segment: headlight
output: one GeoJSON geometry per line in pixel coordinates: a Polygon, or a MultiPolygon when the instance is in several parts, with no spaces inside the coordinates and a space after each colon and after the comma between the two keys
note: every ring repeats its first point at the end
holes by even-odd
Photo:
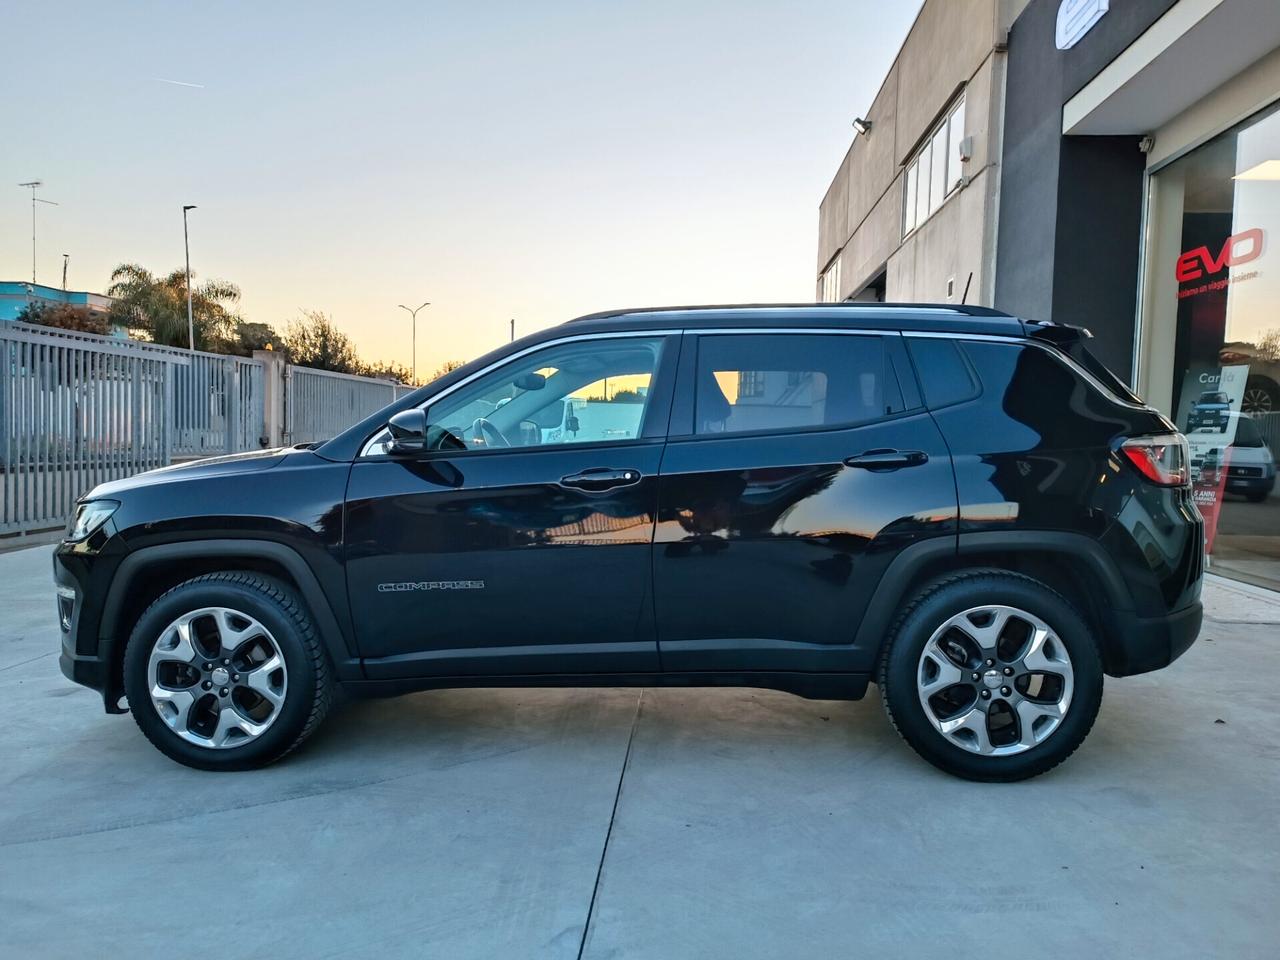
{"type": "Polygon", "coordinates": [[[97,500],[79,504],[68,527],[67,540],[78,541],[85,539],[101,527],[119,507],[119,502],[108,500],[97,500]]]}

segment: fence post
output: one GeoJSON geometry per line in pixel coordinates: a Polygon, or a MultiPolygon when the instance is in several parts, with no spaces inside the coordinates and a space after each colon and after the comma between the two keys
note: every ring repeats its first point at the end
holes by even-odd
{"type": "Polygon", "coordinates": [[[232,356],[223,361],[224,377],[225,427],[225,453],[230,454],[241,452],[239,440],[240,430],[240,374],[239,365],[232,356]]]}
{"type": "Polygon", "coordinates": [[[254,350],[253,359],[261,363],[263,374],[263,434],[266,438],[268,447],[278,447],[283,445],[284,421],[285,357],[276,351],[254,350]]]}

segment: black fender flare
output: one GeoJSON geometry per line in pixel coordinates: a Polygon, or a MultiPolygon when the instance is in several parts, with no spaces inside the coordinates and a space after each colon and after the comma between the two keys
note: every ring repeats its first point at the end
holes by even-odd
{"type": "Polygon", "coordinates": [[[1098,542],[1083,534],[1064,531],[1013,530],[1005,531],[962,533],[956,538],[936,538],[916,543],[902,551],[885,570],[859,627],[854,644],[855,648],[877,652],[922,570],[949,557],[962,566],[965,556],[996,552],[1015,554],[1049,554],[1068,557],[1084,566],[1101,589],[1106,608],[1114,614],[1133,617],[1134,601],[1115,562],[1098,542]]]}
{"type": "Polygon", "coordinates": [[[363,679],[363,671],[314,572],[299,553],[287,545],[274,541],[254,539],[207,539],[163,544],[141,548],[126,555],[117,568],[107,593],[99,626],[99,648],[108,651],[121,642],[117,637],[121,612],[130,588],[139,576],[158,565],[189,560],[253,558],[270,560],[286,570],[296,585],[314,618],[339,680],[363,679]]]}

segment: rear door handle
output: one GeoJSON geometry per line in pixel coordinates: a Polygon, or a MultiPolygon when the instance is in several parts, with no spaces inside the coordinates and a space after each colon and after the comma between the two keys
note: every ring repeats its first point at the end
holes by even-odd
{"type": "Polygon", "coordinates": [[[921,451],[901,451],[893,449],[875,449],[845,459],[844,464],[851,467],[883,472],[921,465],[927,462],[928,458],[927,454],[921,451]]]}
{"type": "Polygon", "coordinates": [[[619,487],[637,484],[642,478],[640,471],[633,469],[594,468],[561,478],[559,482],[561,486],[591,492],[599,492],[619,487]]]}

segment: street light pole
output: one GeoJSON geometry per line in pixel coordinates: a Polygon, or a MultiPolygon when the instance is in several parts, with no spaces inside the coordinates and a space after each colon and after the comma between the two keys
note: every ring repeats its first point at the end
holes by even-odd
{"type": "Polygon", "coordinates": [[[513,317],[510,321],[510,338],[512,342],[514,341],[515,327],[515,320],[513,317]]]}
{"type": "Polygon", "coordinates": [[[32,284],[36,285],[36,266],[37,262],[36,249],[36,215],[37,203],[43,203],[49,205],[59,205],[55,202],[46,200],[37,197],[37,190],[44,184],[39,179],[18,184],[24,188],[30,188],[32,192],[32,284]]]}
{"type": "Polygon", "coordinates": [[[62,287],[64,294],[67,290],[67,275],[69,259],[69,254],[63,253],[64,262],[63,266],[62,287]]]}
{"type": "Polygon", "coordinates": [[[183,205],[184,234],[184,244],[186,264],[186,284],[189,337],[189,349],[194,353],[194,335],[193,308],[189,246],[188,221],[188,211],[196,209],[196,205],[183,205]]]}
{"type": "Polygon", "coordinates": [[[404,309],[411,314],[412,322],[412,349],[411,376],[416,386],[417,383],[416,370],[416,315],[422,309],[430,305],[430,302],[425,302],[416,308],[411,308],[403,304],[398,305],[400,309],[404,309]]]}

